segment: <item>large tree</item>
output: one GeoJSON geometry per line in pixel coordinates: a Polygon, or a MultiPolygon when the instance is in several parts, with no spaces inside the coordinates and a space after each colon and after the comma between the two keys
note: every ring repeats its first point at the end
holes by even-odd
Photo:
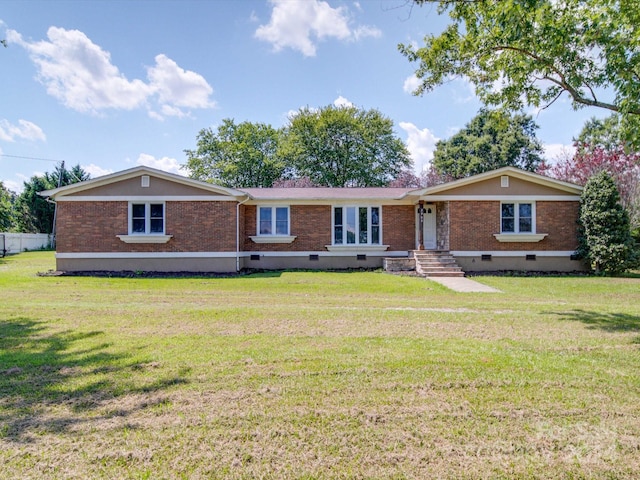
{"type": "Polygon", "coordinates": [[[393,131],[393,122],[375,109],[366,110],[350,106],[328,106],[318,109],[303,108],[290,117],[281,154],[292,164],[294,176],[308,177],[313,184],[332,187],[352,187],[385,186],[412,164],[407,148],[393,131]]]}
{"type": "Polygon", "coordinates": [[[586,122],[578,136],[574,140],[578,151],[597,149],[612,150],[618,150],[622,147],[626,147],[622,129],[620,115],[613,114],[603,119],[593,117],[586,122]]]}
{"type": "Polygon", "coordinates": [[[593,106],[620,113],[626,137],[638,145],[640,137],[633,134],[640,123],[640,11],[637,0],[440,0],[414,0],[413,4],[438,3],[438,15],[448,15],[451,21],[442,33],[425,37],[423,46],[399,45],[399,49],[410,61],[419,63],[415,74],[422,81],[415,94],[423,94],[448,81],[452,76],[465,78],[472,82],[480,99],[486,104],[517,110],[526,105],[545,108],[566,93],[575,107],[593,106]]]}
{"type": "Polygon", "coordinates": [[[635,152],[627,153],[622,146],[607,149],[600,146],[585,148],[579,148],[581,144],[577,146],[575,155],[566,155],[557,159],[553,164],[544,164],[538,169],[539,173],[569,182],[584,186],[592,176],[602,171],[608,172],[615,182],[621,198],[621,203],[628,213],[634,227],[640,226],[640,153],[635,152]]]}
{"type": "Polygon", "coordinates": [[[592,176],[587,183],[581,196],[580,215],[579,219],[583,235],[581,239],[581,251],[595,273],[618,274],[636,266],[638,262],[638,253],[631,234],[628,215],[620,203],[620,198],[614,180],[608,172],[602,171],[592,176]]]}
{"type": "Polygon", "coordinates": [[[197,136],[197,150],[184,150],[188,157],[186,167],[191,177],[199,180],[208,181],[228,187],[236,188],[247,187],[269,187],[284,174],[285,167],[284,163],[277,155],[282,132],[266,124],[246,122],[236,124],[233,119],[224,119],[215,132],[212,128],[202,129],[197,136]]]}
{"type": "Polygon", "coordinates": [[[39,192],[87,180],[91,177],[79,164],[70,169],[66,169],[63,161],[52,173],[46,172],[42,175],[33,176],[30,180],[24,182],[24,190],[17,198],[15,204],[16,226],[19,231],[29,233],[52,233],[55,208],[53,204],[49,202],[38,194],[39,192]]]}
{"type": "Polygon", "coordinates": [[[592,118],[586,122],[578,136],[574,140],[575,152],[566,151],[551,163],[542,165],[538,172],[562,180],[581,185],[585,185],[593,175],[603,170],[609,172],[616,184],[620,195],[622,204],[628,212],[632,226],[636,228],[640,227],[640,152],[631,148],[623,140],[619,115],[615,114],[603,119],[592,118]]]}
{"type": "Polygon", "coordinates": [[[0,181],[0,232],[6,232],[11,230],[15,227],[14,211],[15,193],[12,192],[5,187],[2,181],[0,181]]]}
{"type": "Polygon", "coordinates": [[[434,152],[433,167],[438,174],[445,175],[455,179],[469,176],[507,166],[512,166],[534,172],[542,161],[542,147],[535,135],[535,131],[538,127],[530,116],[522,114],[509,114],[503,111],[495,111],[483,109],[464,128],[449,139],[439,141],[434,152]]]}

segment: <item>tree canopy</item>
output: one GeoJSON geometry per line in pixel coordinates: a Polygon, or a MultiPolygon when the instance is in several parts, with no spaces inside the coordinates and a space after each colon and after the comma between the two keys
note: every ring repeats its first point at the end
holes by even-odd
{"type": "Polygon", "coordinates": [[[598,119],[593,117],[586,122],[578,136],[574,140],[578,151],[595,149],[616,150],[625,147],[625,141],[623,135],[620,116],[617,114],[613,114],[603,119],[598,119]]]}
{"type": "Polygon", "coordinates": [[[201,130],[197,137],[197,150],[184,150],[188,157],[185,165],[191,177],[229,187],[314,186],[342,187],[347,186],[383,186],[402,175],[412,164],[405,144],[393,133],[393,122],[376,110],[365,110],[350,106],[344,107],[329,106],[319,109],[302,108],[290,117],[288,125],[282,129],[275,129],[269,125],[247,122],[237,124],[231,119],[225,119],[216,131],[210,128],[201,130]]]}
{"type": "Polygon", "coordinates": [[[409,60],[418,64],[416,75],[421,82],[415,93],[419,95],[432,90],[453,77],[464,77],[474,85],[478,96],[486,104],[518,111],[525,105],[546,108],[564,94],[569,96],[575,108],[593,106],[620,113],[626,138],[638,145],[640,137],[632,135],[640,123],[640,11],[636,0],[520,0],[498,1],[414,0],[414,4],[438,3],[437,14],[448,15],[451,21],[442,33],[425,37],[423,47],[399,44],[399,49],[409,60]]]}
{"type": "Polygon", "coordinates": [[[628,214],[633,228],[640,228],[640,152],[628,148],[621,136],[620,116],[615,114],[603,119],[592,118],[586,122],[579,135],[574,139],[575,153],[566,152],[552,163],[539,166],[538,173],[584,186],[591,177],[602,170],[610,174],[615,182],[621,198],[621,202],[628,214]]]}
{"type": "Polygon", "coordinates": [[[233,119],[225,119],[215,132],[212,128],[202,129],[197,136],[197,150],[184,150],[188,157],[186,167],[192,178],[216,183],[230,188],[253,187],[270,187],[283,175],[285,165],[278,155],[282,132],[266,124],[246,122],[236,124],[233,119]]]}
{"type": "Polygon", "coordinates": [[[2,181],[0,181],[0,232],[4,232],[12,230],[15,226],[14,211],[13,205],[15,201],[15,194],[5,187],[2,181]]]}
{"type": "Polygon", "coordinates": [[[530,116],[522,114],[509,114],[503,111],[495,111],[483,109],[460,131],[447,140],[442,140],[437,143],[432,164],[437,173],[455,179],[461,178],[507,166],[512,166],[534,172],[542,162],[542,147],[535,135],[535,131],[538,127],[530,116]]]}
{"type": "Polygon", "coordinates": [[[397,177],[405,169],[412,165],[408,150],[402,141],[394,134],[392,121],[374,109],[366,110],[350,106],[337,107],[332,105],[317,109],[303,108],[291,116],[285,134],[282,151],[282,156],[287,159],[296,177],[308,177],[313,184],[332,187],[351,187],[384,186],[397,177]]]}

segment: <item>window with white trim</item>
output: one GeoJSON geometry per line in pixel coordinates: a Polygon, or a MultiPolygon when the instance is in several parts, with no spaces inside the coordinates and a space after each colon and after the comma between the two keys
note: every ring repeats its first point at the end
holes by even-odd
{"type": "Polygon", "coordinates": [[[340,206],[333,209],[333,245],[379,245],[381,242],[381,228],[380,207],[348,206],[340,206]]]}
{"type": "Polygon", "coordinates": [[[258,223],[257,234],[260,236],[289,236],[289,207],[285,206],[258,206],[258,223]]]}
{"type": "Polygon", "coordinates": [[[507,203],[501,203],[501,233],[535,233],[535,203],[531,202],[507,203]]]}
{"type": "Polygon", "coordinates": [[[165,229],[165,204],[153,202],[133,202],[129,204],[129,235],[164,235],[165,229]]]}

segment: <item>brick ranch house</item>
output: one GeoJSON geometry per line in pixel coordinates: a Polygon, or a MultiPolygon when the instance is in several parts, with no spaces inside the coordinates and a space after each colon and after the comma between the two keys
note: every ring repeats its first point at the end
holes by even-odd
{"type": "Polygon", "coordinates": [[[415,250],[449,252],[463,271],[527,270],[532,271],[573,271],[585,268],[573,255],[577,247],[577,220],[581,187],[510,167],[504,168],[429,188],[254,188],[230,189],[142,166],[40,193],[56,202],[56,269],[63,271],[91,271],[234,272],[246,268],[274,269],[295,268],[316,269],[374,267],[402,268],[412,264],[415,250]]]}

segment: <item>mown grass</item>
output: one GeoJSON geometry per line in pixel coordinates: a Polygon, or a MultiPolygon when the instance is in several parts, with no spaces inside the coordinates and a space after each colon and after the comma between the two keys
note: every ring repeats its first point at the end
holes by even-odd
{"type": "Polygon", "coordinates": [[[229,278],[139,279],[135,278],[37,277],[36,272],[55,268],[52,252],[33,252],[0,259],[0,478],[564,478],[636,478],[640,461],[640,278],[579,277],[482,277],[475,279],[503,291],[498,294],[460,294],[423,279],[372,272],[276,272],[229,278]]]}

